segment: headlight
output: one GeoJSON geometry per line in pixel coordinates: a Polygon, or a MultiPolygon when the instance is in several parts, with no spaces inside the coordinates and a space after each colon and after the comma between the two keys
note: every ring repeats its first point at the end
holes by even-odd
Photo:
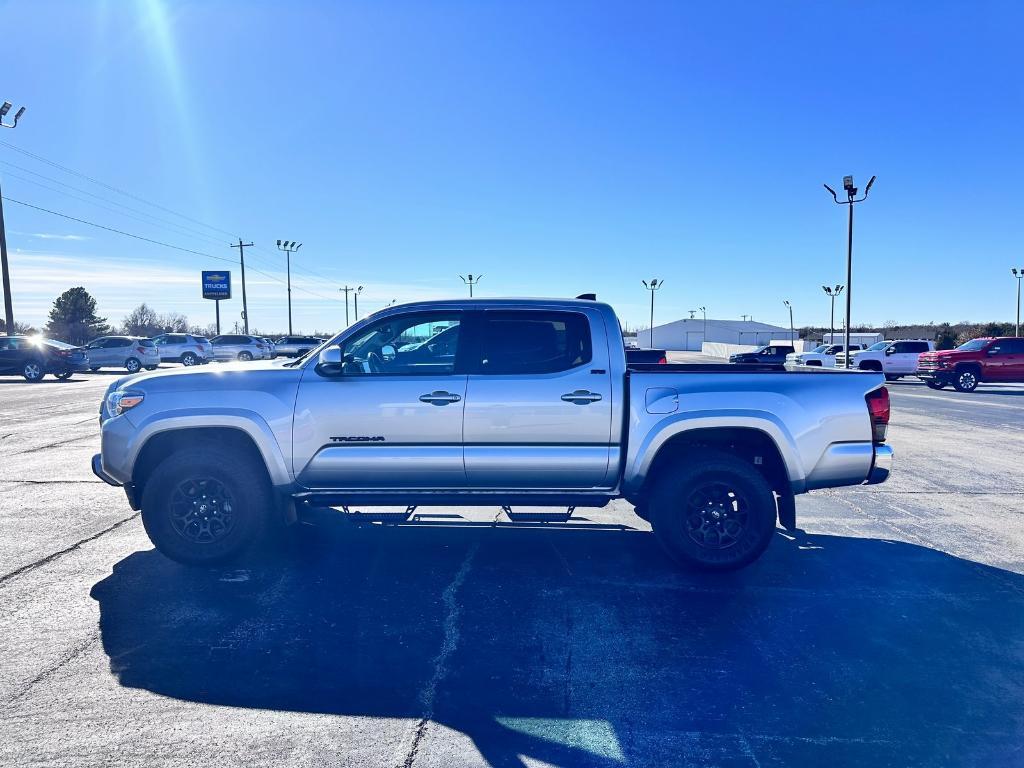
{"type": "Polygon", "coordinates": [[[120,415],[126,411],[135,407],[143,402],[144,396],[142,392],[130,390],[117,390],[108,395],[107,400],[107,412],[112,416],[120,415]]]}

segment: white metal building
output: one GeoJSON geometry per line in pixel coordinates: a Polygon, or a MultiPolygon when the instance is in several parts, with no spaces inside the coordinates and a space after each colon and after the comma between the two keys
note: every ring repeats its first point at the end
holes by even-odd
{"type": "Polygon", "coordinates": [[[654,326],[653,339],[650,329],[637,331],[637,343],[642,347],[649,347],[680,351],[700,351],[704,342],[757,346],[790,338],[790,329],[754,321],[736,320],[721,320],[696,318],[678,320],[667,324],[654,326]]]}

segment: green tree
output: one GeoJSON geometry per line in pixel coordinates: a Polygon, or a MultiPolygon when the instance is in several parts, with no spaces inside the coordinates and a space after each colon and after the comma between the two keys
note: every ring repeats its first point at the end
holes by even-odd
{"type": "Polygon", "coordinates": [[[81,286],[70,289],[61,294],[54,302],[45,331],[47,336],[74,344],[83,344],[98,336],[109,333],[110,329],[105,319],[96,315],[96,300],[81,286]]]}

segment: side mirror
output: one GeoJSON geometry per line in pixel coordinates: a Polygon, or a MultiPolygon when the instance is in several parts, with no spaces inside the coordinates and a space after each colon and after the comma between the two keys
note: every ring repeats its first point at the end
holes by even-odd
{"type": "Polygon", "coordinates": [[[385,361],[390,361],[395,359],[396,355],[396,348],[392,345],[388,344],[382,346],[381,351],[381,358],[385,361]]]}
{"type": "Polygon", "coordinates": [[[325,376],[336,376],[342,374],[343,358],[341,347],[335,344],[324,349],[319,353],[318,362],[315,369],[318,374],[325,376]]]}
{"type": "Polygon", "coordinates": [[[1001,349],[997,346],[993,347],[991,347],[987,350],[987,354],[990,355],[994,355],[999,353],[1001,349]]]}
{"type": "Polygon", "coordinates": [[[895,347],[887,347],[884,354],[888,356],[889,355],[893,354],[895,351],[895,347]]]}

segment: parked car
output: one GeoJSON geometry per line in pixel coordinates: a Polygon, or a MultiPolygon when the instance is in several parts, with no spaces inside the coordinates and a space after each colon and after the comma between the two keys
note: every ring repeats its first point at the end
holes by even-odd
{"type": "Polygon", "coordinates": [[[663,349],[646,349],[626,346],[625,350],[626,360],[627,364],[632,365],[658,364],[667,364],[667,351],[663,349]]]}
{"type": "Polygon", "coordinates": [[[214,359],[214,354],[211,342],[206,337],[183,333],[165,333],[152,338],[159,351],[160,362],[179,362],[186,366],[204,364],[214,359]]]}
{"type": "Polygon", "coordinates": [[[290,357],[296,357],[304,355],[324,342],[324,339],[310,336],[288,336],[278,339],[275,343],[276,351],[278,355],[290,357]]]}
{"type": "MultiPolygon", "coordinates": [[[[925,352],[934,351],[934,341],[918,340],[903,340],[883,341],[872,345],[865,350],[852,353],[851,367],[860,370],[867,370],[883,372],[887,381],[894,381],[904,376],[916,374],[919,355],[925,352]]],[[[836,363],[838,367],[845,367],[845,352],[836,355],[836,363]]]]}
{"type": "Polygon", "coordinates": [[[59,379],[68,379],[74,372],[88,370],[88,356],[82,348],[59,341],[36,336],[10,335],[0,335],[0,375],[20,375],[30,382],[40,382],[48,372],[59,379]]]}
{"type": "Polygon", "coordinates": [[[972,392],[981,382],[1009,382],[1024,383],[1024,338],[1014,337],[991,337],[971,340],[952,350],[929,352],[921,355],[918,359],[917,376],[925,381],[930,388],[939,389],[951,384],[960,392],[972,392]]]}
{"type": "Polygon", "coordinates": [[[804,368],[795,372],[751,366],[667,364],[629,370],[613,308],[591,300],[462,299],[388,307],[346,329],[313,356],[277,365],[151,373],[110,385],[101,409],[102,452],[93,458],[93,472],[108,483],[124,486],[132,508],[141,509],[146,531],[160,551],[182,563],[203,564],[239,557],[280,522],[311,511],[360,506],[360,520],[374,519],[363,507],[402,505],[409,517],[417,505],[503,506],[511,520],[552,519],[520,507],[562,505],[567,520],[575,507],[601,507],[623,497],[647,520],[670,555],[684,565],[714,570],[738,569],[756,559],[774,537],[776,518],[788,529],[796,526],[794,495],[816,488],[882,482],[889,474],[892,451],[885,443],[890,404],[881,374],[804,368]]]}
{"type": "MultiPolygon", "coordinates": [[[[795,352],[787,354],[785,360],[786,364],[817,366],[831,368],[836,366],[836,355],[844,350],[844,344],[822,344],[810,351],[799,353],[795,352]]],[[[863,349],[863,344],[850,344],[851,351],[857,352],[863,349]]]]}
{"type": "Polygon", "coordinates": [[[160,360],[158,349],[151,340],[125,336],[104,336],[93,340],[86,345],[85,350],[88,356],[89,370],[96,371],[103,367],[123,368],[129,373],[136,373],[143,368],[153,370],[158,367],[160,360]]]}
{"type": "Polygon", "coordinates": [[[269,351],[266,344],[258,337],[240,334],[227,334],[214,337],[211,341],[215,359],[219,361],[228,361],[235,360],[244,361],[270,359],[269,351]]]}
{"type": "Polygon", "coordinates": [[[259,337],[262,342],[266,345],[267,351],[268,356],[269,354],[269,359],[275,359],[277,356],[276,346],[274,342],[270,339],[265,337],[259,337]]]}
{"type": "Polygon", "coordinates": [[[772,344],[763,346],[749,352],[730,354],[729,362],[735,364],[776,364],[781,365],[786,362],[786,356],[796,351],[793,346],[772,344]]]}

